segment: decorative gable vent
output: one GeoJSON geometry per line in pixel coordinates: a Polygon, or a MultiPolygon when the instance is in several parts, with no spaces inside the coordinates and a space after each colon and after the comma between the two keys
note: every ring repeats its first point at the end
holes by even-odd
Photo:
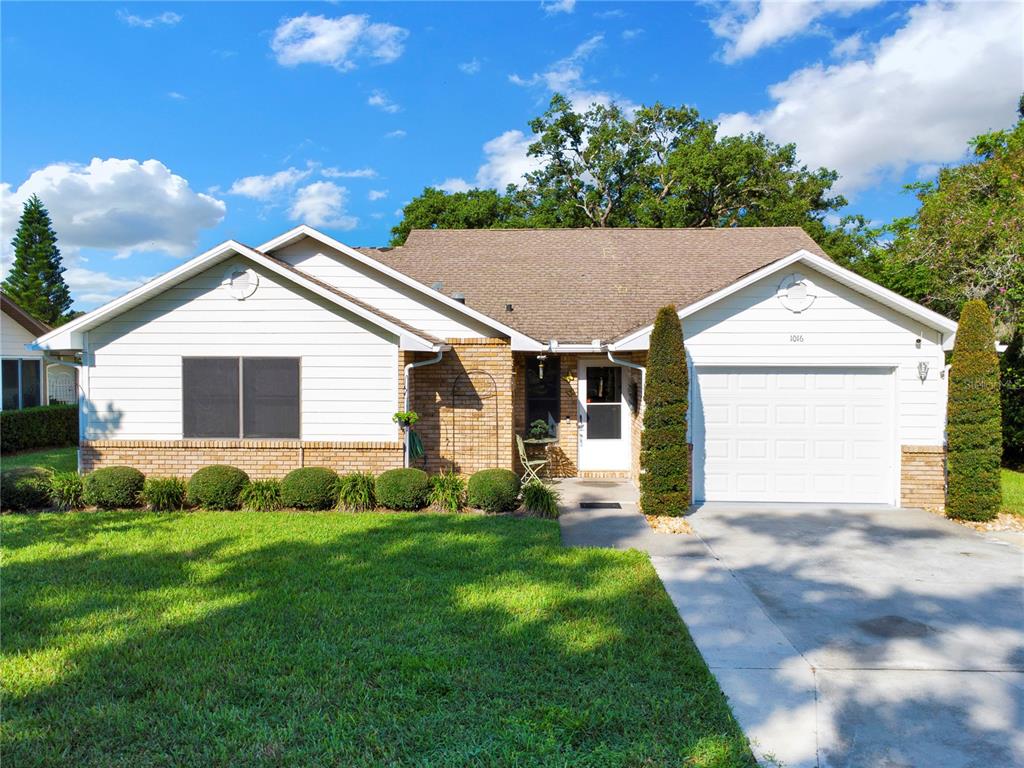
{"type": "Polygon", "coordinates": [[[783,278],[778,287],[776,296],[784,308],[794,313],[804,312],[812,306],[817,296],[814,292],[814,286],[809,279],[798,273],[794,273],[783,278]]]}
{"type": "Polygon", "coordinates": [[[245,299],[254,294],[259,284],[259,277],[257,273],[240,265],[232,265],[227,271],[221,285],[232,297],[240,301],[245,299]]]}

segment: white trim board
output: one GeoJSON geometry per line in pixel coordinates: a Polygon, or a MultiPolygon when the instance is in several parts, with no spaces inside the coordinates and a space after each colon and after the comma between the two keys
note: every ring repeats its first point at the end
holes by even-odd
{"type": "MultiPolygon", "coordinates": [[[[678,316],[683,319],[771,275],[779,272],[797,263],[803,263],[852,289],[926,325],[942,333],[945,347],[950,349],[958,326],[956,322],[903,297],[824,258],[805,250],[800,250],[741,278],[727,287],[685,307],[678,312],[678,316]]],[[[644,350],[648,348],[650,334],[653,328],[652,324],[633,332],[606,346],[613,351],[644,350]]]]}
{"type": "Polygon", "coordinates": [[[236,241],[228,240],[116,299],[38,338],[32,345],[33,349],[56,350],[83,349],[83,333],[141,304],[145,301],[233,256],[240,256],[336,305],[397,337],[401,349],[415,351],[435,351],[438,345],[390,321],[293,270],[289,269],[260,253],[236,241]]]}

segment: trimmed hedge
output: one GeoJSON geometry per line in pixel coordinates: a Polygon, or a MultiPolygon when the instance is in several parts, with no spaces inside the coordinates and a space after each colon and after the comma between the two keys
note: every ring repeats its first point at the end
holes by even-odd
{"type": "Polygon", "coordinates": [[[489,469],[478,471],[471,476],[468,485],[468,504],[472,507],[495,513],[514,511],[518,506],[521,483],[520,478],[513,471],[506,469],[489,469]]]}
{"type": "Polygon", "coordinates": [[[52,472],[38,467],[18,467],[0,472],[0,508],[16,512],[44,509],[50,506],[50,484],[52,472]]]}
{"type": "Polygon", "coordinates": [[[384,507],[399,510],[418,510],[427,506],[431,485],[429,475],[421,469],[415,468],[401,468],[387,471],[378,476],[375,482],[375,494],[377,503],[384,507]]]}
{"type": "Polygon", "coordinates": [[[14,410],[7,410],[0,412],[0,453],[8,453],[43,448],[78,445],[78,404],[67,405],[59,404],[14,410]]]}
{"type": "Polygon", "coordinates": [[[681,324],[675,306],[667,306],[659,310],[651,335],[648,355],[640,456],[640,503],[644,513],[674,516],[684,515],[692,502],[689,475],[690,458],[687,437],[688,378],[681,324]]]}
{"type": "Polygon", "coordinates": [[[335,506],[338,497],[337,484],[339,479],[337,473],[326,467],[304,467],[292,471],[281,481],[281,500],[284,507],[311,510],[324,510],[335,506]]]}
{"type": "Polygon", "coordinates": [[[998,515],[1001,505],[1000,461],[1002,452],[999,376],[999,364],[990,312],[982,300],[974,300],[966,302],[961,314],[953,352],[949,377],[947,414],[948,470],[947,516],[957,519],[983,521],[994,519],[998,515]]]}
{"type": "Polygon", "coordinates": [[[124,466],[112,466],[95,470],[85,477],[83,485],[83,498],[85,503],[103,509],[125,509],[139,506],[145,480],[144,474],[135,468],[124,466]]]}
{"type": "Polygon", "coordinates": [[[243,471],[230,465],[211,465],[202,468],[192,475],[188,484],[188,500],[192,505],[211,510],[236,510],[240,504],[240,496],[243,489],[249,482],[249,476],[243,471]]]}

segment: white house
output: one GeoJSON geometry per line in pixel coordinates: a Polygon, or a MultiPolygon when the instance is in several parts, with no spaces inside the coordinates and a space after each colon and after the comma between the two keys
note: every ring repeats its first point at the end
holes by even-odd
{"type": "Polygon", "coordinates": [[[354,249],[304,225],[255,248],[229,240],[105,306],[36,339],[37,349],[82,355],[82,468],[125,462],[152,473],[185,475],[213,461],[236,464],[255,476],[278,476],[301,464],[379,471],[405,462],[401,431],[391,418],[399,410],[415,409],[429,469],[516,466],[516,439],[539,419],[549,433],[529,449],[546,455],[555,475],[637,477],[644,367],[651,325],[658,308],[673,303],[682,319],[690,374],[692,467],[695,500],[856,502],[941,506],[944,495],[945,357],[957,324],[837,266],[800,228],[556,230],[417,230],[397,249],[354,249]]]}
{"type": "Polygon", "coordinates": [[[72,403],[77,401],[76,384],[76,375],[74,367],[57,361],[44,359],[42,350],[29,348],[35,338],[50,331],[50,327],[32,317],[7,294],[0,292],[0,354],[2,369],[0,376],[2,383],[2,410],[10,410],[41,405],[53,402],[72,403]]]}

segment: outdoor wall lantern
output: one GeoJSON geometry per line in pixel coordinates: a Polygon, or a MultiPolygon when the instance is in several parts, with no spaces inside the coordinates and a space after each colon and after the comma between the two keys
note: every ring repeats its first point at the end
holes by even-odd
{"type": "Polygon", "coordinates": [[[536,358],[538,362],[538,378],[543,380],[544,376],[544,362],[547,358],[547,355],[543,354],[538,354],[536,358]]]}
{"type": "Polygon", "coordinates": [[[922,383],[926,381],[928,374],[929,370],[929,366],[928,362],[922,361],[918,363],[917,369],[919,377],[922,383]]]}

